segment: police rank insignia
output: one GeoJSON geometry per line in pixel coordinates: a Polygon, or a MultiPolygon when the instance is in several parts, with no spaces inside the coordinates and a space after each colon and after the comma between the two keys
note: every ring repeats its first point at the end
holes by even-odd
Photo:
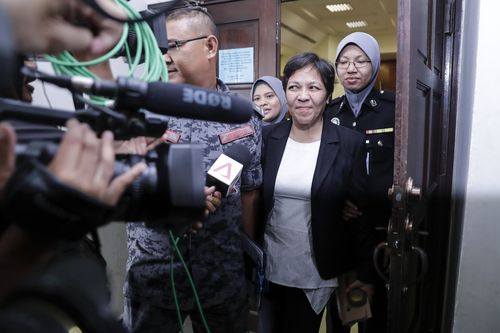
{"type": "Polygon", "coordinates": [[[221,134],[219,134],[219,139],[221,143],[222,144],[226,144],[245,137],[254,135],[255,134],[255,130],[253,126],[251,125],[245,125],[221,134]]]}
{"type": "Polygon", "coordinates": [[[173,143],[178,143],[181,137],[181,134],[169,129],[163,134],[162,138],[165,141],[173,143]]]}
{"type": "Polygon", "coordinates": [[[373,107],[377,106],[378,103],[377,102],[375,99],[371,99],[370,101],[370,105],[373,107]]]}
{"type": "Polygon", "coordinates": [[[331,122],[336,125],[340,125],[340,119],[337,117],[335,117],[331,119],[331,122]]]}

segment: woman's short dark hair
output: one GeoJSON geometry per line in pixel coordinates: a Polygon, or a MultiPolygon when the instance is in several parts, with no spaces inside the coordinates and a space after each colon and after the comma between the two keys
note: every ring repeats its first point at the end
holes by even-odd
{"type": "Polygon", "coordinates": [[[286,92],[287,85],[288,81],[293,74],[298,70],[307,66],[310,65],[317,69],[320,74],[327,93],[327,97],[329,98],[333,92],[334,87],[335,73],[333,65],[327,60],[319,57],[317,54],[310,52],[304,52],[296,55],[289,59],[284,68],[283,83],[283,87],[286,92]]]}

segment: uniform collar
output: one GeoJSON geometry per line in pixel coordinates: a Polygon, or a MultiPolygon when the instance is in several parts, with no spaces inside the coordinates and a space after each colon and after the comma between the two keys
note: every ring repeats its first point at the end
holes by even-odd
{"type": "Polygon", "coordinates": [[[372,89],[370,93],[368,95],[363,104],[367,106],[369,108],[377,112],[380,112],[380,105],[381,105],[379,97],[378,99],[378,94],[377,90],[373,89],[372,89]]]}
{"type": "MultiPolygon", "coordinates": [[[[363,103],[363,105],[364,105],[370,109],[374,110],[376,112],[380,112],[381,108],[380,98],[379,100],[377,90],[373,89],[372,90],[368,95],[363,103]]],[[[351,112],[346,95],[342,95],[340,103],[334,110],[334,116],[336,116],[344,109],[346,109],[346,111],[351,112]]]]}

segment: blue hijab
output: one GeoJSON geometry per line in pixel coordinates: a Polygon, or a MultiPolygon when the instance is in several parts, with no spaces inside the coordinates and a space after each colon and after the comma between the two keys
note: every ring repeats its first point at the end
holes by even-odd
{"type": "Polygon", "coordinates": [[[346,89],[344,90],[351,109],[356,117],[358,116],[364,101],[373,88],[375,83],[375,81],[380,69],[380,51],[378,43],[371,35],[363,32],[355,32],[342,39],[337,47],[336,54],[336,61],[338,61],[339,56],[343,49],[348,45],[353,44],[357,46],[367,55],[371,62],[372,66],[372,77],[368,84],[361,90],[356,92],[346,89]]]}
{"type": "Polygon", "coordinates": [[[283,86],[282,81],[272,76],[262,76],[255,81],[252,87],[250,96],[253,98],[255,88],[258,84],[263,82],[270,86],[275,93],[279,100],[280,104],[280,112],[277,117],[273,120],[269,122],[263,120],[263,125],[268,125],[276,123],[281,122],[285,116],[286,112],[288,111],[287,107],[287,103],[283,86]]]}

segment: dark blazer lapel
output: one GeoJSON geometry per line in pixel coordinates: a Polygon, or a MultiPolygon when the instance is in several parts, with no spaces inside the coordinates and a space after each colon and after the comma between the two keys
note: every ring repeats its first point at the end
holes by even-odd
{"type": "Polygon", "coordinates": [[[315,172],[313,177],[312,190],[312,197],[318,191],[336,159],[339,152],[340,146],[339,144],[340,138],[337,126],[331,123],[326,119],[324,119],[320,147],[315,172]]]}
{"type": "Polygon", "coordinates": [[[265,149],[265,158],[266,162],[263,181],[266,184],[264,194],[264,199],[269,205],[274,192],[274,188],[278,170],[281,162],[284,150],[288,139],[291,127],[291,121],[287,121],[281,123],[275,127],[270,135],[268,141],[264,144],[268,145],[265,149]]]}

